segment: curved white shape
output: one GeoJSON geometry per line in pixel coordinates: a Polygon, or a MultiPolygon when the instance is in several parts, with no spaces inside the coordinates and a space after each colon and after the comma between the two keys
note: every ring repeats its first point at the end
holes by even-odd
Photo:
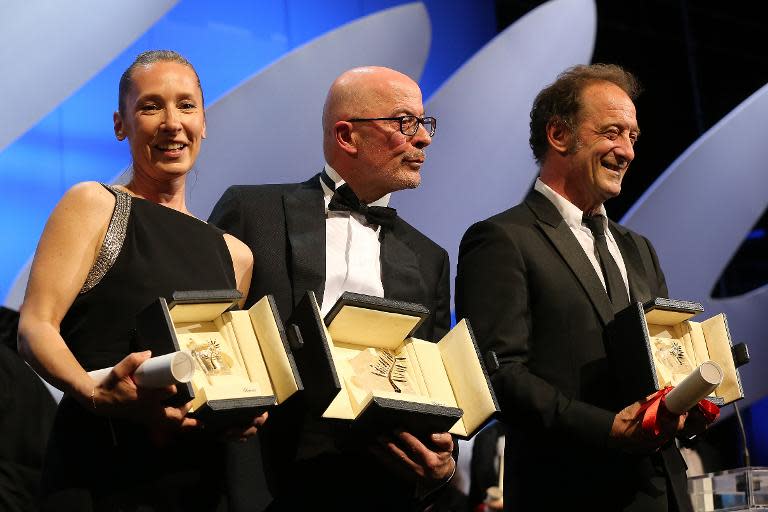
{"type": "Polygon", "coordinates": [[[176,4],[177,0],[73,0],[65,2],[51,2],[36,0],[5,0],[0,7],[0,74],[4,77],[0,82],[0,110],[3,114],[3,120],[0,124],[0,151],[33,126],[110,62],[176,4]]]}
{"type": "Polygon", "coordinates": [[[21,269],[10,288],[6,296],[4,304],[5,307],[18,311],[23,303],[24,296],[31,268],[32,258],[31,256],[21,269]]]}
{"type": "Polygon", "coordinates": [[[753,360],[740,370],[748,404],[768,394],[768,380],[764,370],[768,364],[768,341],[765,337],[765,317],[768,310],[768,285],[741,296],[724,299],[711,299],[710,293],[721,274],[768,204],[768,148],[763,131],[768,114],[768,84],[743,102],[708,131],[673,162],[628,212],[622,221],[625,225],[647,236],[655,246],[673,298],[699,301],[705,306],[705,316],[726,312],[733,341],[748,343],[753,360]]]}
{"type": "MultiPolygon", "coordinates": [[[[352,67],[372,64],[395,68],[418,80],[424,68],[431,39],[431,28],[426,8],[420,3],[411,3],[362,18],[339,28],[291,52],[214,103],[207,109],[206,116],[208,137],[203,145],[195,170],[188,180],[188,207],[201,218],[207,218],[214,204],[229,185],[238,184],[303,181],[323,167],[321,115],[326,93],[333,80],[342,72],[352,67]],[[397,38],[392,37],[393,33],[403,34],[397,38]]],[[[5,306],[18,310],[23,301],[31,260],[20,271],[5,299],[5,306]]]]}
{"type": "Polygon", "coordinates": [[[345,70],[361,65],[379,65],[397,69],[417,80],[423,71],[431,39],[431,28],[427,12],[422,3],[413,3],[382,11],[347,24],[291,52],[220,99],[207,110],[207,138],[197,162],[198,177],[190,180],[188,206],[201,218],[207,218],[214,204],[229,185],[238,184],[275,183],[302,181],[321,170],[323,165],[321,118],[323,104],[329,87],[335,78],[345,70]]]}
{"type": "Polygon", "coordinates": [[[438,118],[438,128],[422,170],[422,184],[417,190],[393,193],[392,202],[402,216],[447,250],[451,259],[451,285],[453,289],[459,242],[468,225],[513,206],[523,199],[538,172],[529,144],[529,112],[536,94],[562,71],[572,65],[589,62],[593,51],[596,29],[596,12],[593,0],[554,0],[533,10],[496,37],[460,68],[426,103],[426,112],[438,118]]]}

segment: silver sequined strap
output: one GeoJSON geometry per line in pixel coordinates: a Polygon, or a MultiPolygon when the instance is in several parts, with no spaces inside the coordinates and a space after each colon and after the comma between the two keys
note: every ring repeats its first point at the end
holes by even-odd
{"type": "Polygon", "coordinates": [[[106,187],[114,194],[116,199],[115,206],[104,240],[96,260],[90,270],[83,286],[79,293],[85,293],[98,284],[117,259],[125,239],[131,205],[131,199],[129,195],[117,189],[113,186],[106,187]]]}

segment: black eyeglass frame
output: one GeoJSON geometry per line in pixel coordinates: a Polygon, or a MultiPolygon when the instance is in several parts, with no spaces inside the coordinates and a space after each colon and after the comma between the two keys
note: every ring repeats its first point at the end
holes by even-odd
{"type": "Polygon", "coordinates": [[[391,117],[367,118],[356,118],[345,120],[349,122],[386,121],[399,121],[400,131],[403,135],[410,136],[414,136],[418,131],[420,124],[426,128],[427,121],[431,126],[431,130],[427,130],[431,138],[435,134],[437,121],[435,117],[428,116],[424,117],[420,117],[412,115],[403,115],[405,116],[391,117]],[[404,119],[416,119],[415,130],[411,133],[407,133],[404,129],[404,119]]]}

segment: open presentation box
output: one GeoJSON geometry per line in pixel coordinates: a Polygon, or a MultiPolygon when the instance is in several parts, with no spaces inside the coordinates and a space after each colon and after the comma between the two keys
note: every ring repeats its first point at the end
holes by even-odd
{"type": "Polygon", "coordinates": [[[195,374],[190,382],[178,385],[172,402],[178,405],[192,401],[190,416],[201,419],[207,424],[226,426],[246,423],[264,411],[283,402],[302,388],[302,383],[272,296],[265,296],[248,310],[238,310],[236,304],[242,295],[236,290],[177,291],[170,302],[161,297],[137,316],[137,347],[142,350],[151,349],[154,356],[181,350],[191,353],[195,361],[195,374]]]}
{"type": "Polygon", "coordinates": [[[427,309],[419,305],[353,293],[344,293],[323,320],[314,293],[308,291],[287,323],[289,334],[295,338],[295,358],[305,385],[304,393],[310,406],[324,418],[353,421],[353,427],[374,433],[397,429],[419,434],[450,432],[462,438],[469,438],[481,428],[499,409],[492,387],[468,322],[463,319],[437,343],[415,338],[413,334],[429,314],[427,309]]]}
{"type": "Polygon", "coordinates": [[[700,303],[662,298],[657,298],[645,303],[635,303],[618,313],[608,328],[608,355],[623,386],[627,400],[635,401],[668,386],[675,386],[705,361],[711,360],[718,364],[723,371],[723,381],[706,399],[718,405],[725,405],[744,397],[740,376],[735,364],[732,349],[732,342],[725,314],[719,314],[700,322],[689,320],[694,316],[704,311],[700,303]]]}

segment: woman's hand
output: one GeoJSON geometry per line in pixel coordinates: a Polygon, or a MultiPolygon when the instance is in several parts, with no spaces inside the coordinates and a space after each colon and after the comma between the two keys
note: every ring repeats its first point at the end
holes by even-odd
{"type": "Polygon", "coordinates": [[[117,364],[103,381],[95,385],[89,398],[92,408],[96,414],[126,419],[142,423],[154,431],[167,431],[195,429],[201,425],[198,421],[186,416],[189,410],[190,404],[179,407],[168,406],[165,401],[176,393],[175,386],[153,389],[138,387],[132,377],[137,368],[152,355],[149,351],[130,354],[117,364]]]}

